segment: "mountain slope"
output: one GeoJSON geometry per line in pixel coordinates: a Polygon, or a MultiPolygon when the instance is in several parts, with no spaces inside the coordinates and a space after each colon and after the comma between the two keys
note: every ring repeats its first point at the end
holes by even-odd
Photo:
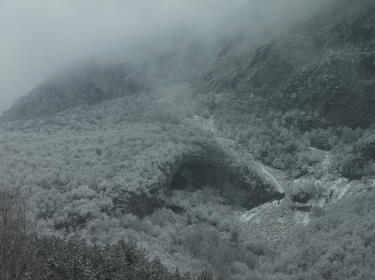
{"type": "Polygon", "coordinates": [[[221,107],[229,108],[250,114],[255,113],[259,116],[264,116],[271,111],[280,111],[283,115],[288,114],[300,129],[307,130],[318,127],[340,126],[357,127],[368,127],[374,120],[373,108],[374,102],[374,32],[375,8],[373,4],[367,4],[366,9],[358,11],[357,4],[350,3],[338,14],[335,9],[327,15],[315,17],[305,24],[299,25],[269,41],[264,41],[263,45],[256,45],[243,51],[238,51],[238,46],[234,45],[226,51],[226,55],[218,57],[216,62],[196,90],[207,99],[208,94],[215,103],[210,105],[213,112],[221,107]],[[222,94],[232,94],[231,98],[225,100],[222,94]],[[345,17],[341,18],[344,13],[345,17]]]}
{"type": "Polygon", "coordinates": [[[81,105],[92,105],[103,101],[136,94],[145,93],[150,92],[150,83],[147,79],[146,75],[140,71],[137,67],[129,64],[107,65],[101,65],[92,64],[78,67],[74,67],[47,80],[27,95],[19,99],[13,106],[1,116],[1,121],[7,121],[40,117],[54,114],[61,111],[81,105]]]}
{"type": "MultiPolygon", "coordinates": [[[[3,115],[0,125],[0,187],[20,190],[30,209],[29,214],[36,226],[37,234],[58,237],[63,240],[49,244],[69,250],[64,242],[78,237],[104,250],[116,250],[118,241],[136,242],[146,250],[146,259],[158,256],[169,269],[196,272],[206,268],[225,279],[373,279],[372,262],[374,254],[374,233],[373,208],[375,164],[374,117],[374,25],[375,11],[370,1],[338,3],[337,10],[330,10],[267,40],[249,40],[245,35],[229,42],[219,41],[215,63],[210,66],[209,61],[198,59],[208,51],[199,44],[192,44],[187,56],[180,57],[184,52],[167,52],[150,60],[151,65],[133,66],[127,64],[85,67],[49,79],[22,99],[3,115]],[[198,53],[190,65],[184,63],[198,53]],[[201,79],[194,80],[203,72],[201,79]]],[[[82,257],[75,250],[71,259],[82,257]]]]}

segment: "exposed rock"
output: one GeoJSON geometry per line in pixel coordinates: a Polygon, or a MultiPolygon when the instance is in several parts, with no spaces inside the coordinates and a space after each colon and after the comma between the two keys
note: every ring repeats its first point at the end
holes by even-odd
{"type": "Polygon", "coordinates": [[[345,125],[351,127],[368,127],[374,119],[373,108],[375,104],[375,98],[373,94],[375,87],[375,82],[371,73],[372,53],[339,53],[330,54],[307,66],[290,77],[283,87],[280,95],[275,102],[285,111],[292,109],[298,109],[306,112],[312,121],[300,125],[300,129],[307,130],[314,127],[335,126],[345,125]]]}
{"type": "Polygon", "coordinates": [[[243,114],[256,114],[261,117],[265,116],[269,113],[279,111],[286,113],[298,110],[301,114],[296,114],[293,125],[303,130],[309,130],[318,127],[332,127],[347,126],[353,128],[359,127],[366,128],[375,120],[373,109],[375,105],[375,98],[373,93],[375,90],[374,65],[375,30],[373,22],[375,22],[375,8],[373,3],[356,5],[348,0],[347,6],[343,5],[342,10],[338,14],[336,10],[324,16],[312,19],[309,23],[294,27],[293,32],[288,32],[260,45],[249,47],[244,51],[234,47],[223,57],[218,57],[216,62],[198,87],[196,91],[212,114],[224,107],[243,114]],[[215,98],[219,94],[229,96],[226,98],[215,98]]]}

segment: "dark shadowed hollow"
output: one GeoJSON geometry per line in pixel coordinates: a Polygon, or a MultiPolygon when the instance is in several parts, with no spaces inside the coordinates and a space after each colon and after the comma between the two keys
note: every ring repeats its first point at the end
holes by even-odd
{"type": "Polygon", "coordinates": [[[177,190],[194,191],[206,188],[216,189],[218,193],[223,197],[228,204],[239,207],[250,208],[249,199],[251,200],[251,196],[250,191],[252,188],[246,184],[237,180],[234,175],[229,172],[223,167],[214,163],[197,160],[198,161],[193,161],[182,164],[178,171],[174,175],[170,185],[171,190],[177,190]]]}

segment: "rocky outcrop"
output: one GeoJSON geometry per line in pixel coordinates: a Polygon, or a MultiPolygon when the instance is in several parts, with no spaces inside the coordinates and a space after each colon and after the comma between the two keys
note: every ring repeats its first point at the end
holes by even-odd
{"type": "Polygon", "coordinates": [[[375,120],[373,112],[375,83],[374,75],[375,71],[374,61],[375,33],[375,5],[371,3],[347,3],[342,6],[338,14],[337,9],[314,18],[308,22],[293,28],[287,32],[259,45],[246,48],[245,51],[239,47],[234,46],[223,56],[218,56],[216,62],[210,71],[205,75],[196,91],[202,98],[213,115],[218,108],[230,108],[242,114],[252,114],[256,113],[261,117],[274,112],[293,115],[293,125],[303,130],[319,127],[332,127],[347,126],[353,128],[359,127],[366,128],[375,120]],[[231,98],[215,98],[218,93],[227,95],[231,98]]]}
{"type": "Polygon", "coordinates": [[[308,65],[299,71],[293,74],[287,82],[283,85],[280,95],[276,97],[275,101],[285,112],[291,109],[298,109],[307,113],[306,118],[310,121],[301,124],[300,128],[304,130],[314,127],[335,126],[348,126],[353,128],[360,127],[368,127],[374,119],[373,108],[375,104],[375,97],[373,94],[375,87],[375,81],[372,76],[374,55],[373,53],[349,52],[339,52],[326,55],[315,62],[308,65]]]}

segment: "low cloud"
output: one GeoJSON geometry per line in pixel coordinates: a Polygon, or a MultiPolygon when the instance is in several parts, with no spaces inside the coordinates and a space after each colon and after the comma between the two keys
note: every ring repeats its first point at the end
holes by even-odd
{"type": "Polygon", "coordinates": [[[88,58],[120,53],[125,54],[141,45],[160,45],[160,39],[184,26],[195,32],[197,37],[208,40],[218,38],[220,34],[235,32],[240,29],[245,30],[257,30],[261,25],[290,22],[304,16],[328,1],[320,0],[198,0],[53,0],[1,0],[0,5],[0,36],[1,40],[0,51],[0,110],[7,109],[15,99],[26,93],[51,73],[69,64],[88,58]]]}

